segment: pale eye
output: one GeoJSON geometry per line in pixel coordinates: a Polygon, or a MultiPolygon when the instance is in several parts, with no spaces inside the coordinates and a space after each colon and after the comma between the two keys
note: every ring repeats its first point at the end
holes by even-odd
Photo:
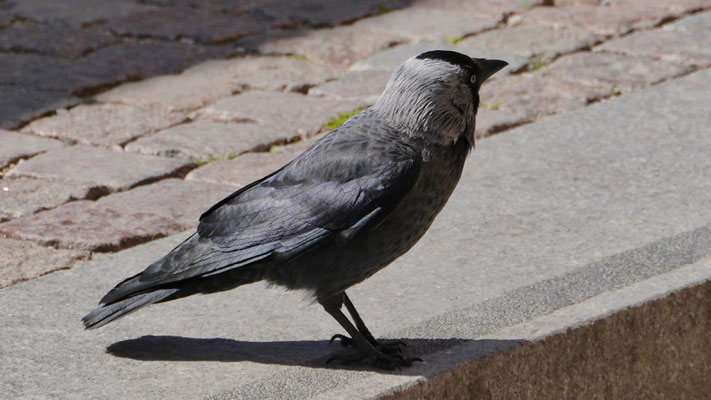
{"type": "Polygon", "coordinates": [[[470,81],[473,85],[476,81],[476,76],[474,75],[472,75],[470,79],[470,81]]]}

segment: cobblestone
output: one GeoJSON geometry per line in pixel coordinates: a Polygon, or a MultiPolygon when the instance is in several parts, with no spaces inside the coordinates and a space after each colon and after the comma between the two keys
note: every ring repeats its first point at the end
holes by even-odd
{"type": "Polygon", "coordinates": [[[110,191],[124,190],[140,184],[167,177],[184,175],[192,166],[192,162],[184,160],[162,158],[107,150],[95,147],[82,145],[74,146],[51,150],[22,162],[8,172],[6,176],[22,176],[69,182],[77,182],[101,186],[105,186],[110,191]]]}
{"type": "Polygon", "coordinates": [[[705,11],[707,12],[702,12],[689,16],[683,18],[677,21],[667,24],[662,27],[663,30],[676,31],[691,33],[711,32],[711,11],[705,11]]]}
{"type": "Polygon", "coordinates": [[[16,239],[30,240],[41,245],[74,250],[101,251],[115,251],[174,233],[180,232],[181,228],[175,221],[169,218],[149,213],[132,211],[90,201],[83,200],[69,203],[54,209],[22,217],[0,224],[0,233],[16,239]]]}
{"type": "Polygon", "coordinates": [[[564,57],[545,69],[545,73],[550,75],[553,80],[569,82],[597,88],[606,88],[615,94],[625,93],[664,81],[691,71],[694,67],[641,57],[635,57],[597,52],[595,53],[579,53],[564,57]]]}
{"type": "Polygon", "coordinates": [[[70,24],[79,27],[85,26],[89,24],[121,17],[135,13],[152,10],[156,7],[123,0],[117,0],[106,2],[97,2],[93,0],[53,0],[49,2],[42,0],[6,0],[2,6],[10,13],[27,20],[56,23],[57,22],[70,24]]]}
{"type": "Polygon", "coordinates": [[[168,111],[155,107],[138,107],[116,104],[101,104],[99,105],[80,105],[70,110],[58,110],[57,115],[37,120],[25,127],[22,132],[32,133],[36,135],[62,139],[67,142],[97,145],[108,147],[118,146],[133,139],[185,121],[187,117],[181,113],[168,111]]]}
{"type": "Polygon", "coordinates": [[[3,143],[0,147],[0,170],[12,163],[24,158],[28,158],[39,153],[52,149],[62,147],[62,143],[54,140],[16,133],[0,129],[0,143],[3,143]]]}
{"type": "Polygon", "coordinates": [[[43,210],[54,208],[70,201],[82,199],[94,199],[108,193],[107,187],[83,183],[69,183],[62,181],[22,177],[5,177],[0,179],[0,222],[36,213],[43,210]]]}
{"type": "Polygon", "coordinates": [[[619,53],[632,56],[644,56],[676,63],[701,67],[707,67],[711,65],[711,30],[707,31],[691,33],[679,31],[652,30],[636,32],[619,39],[608,42],[596,49],[600,51],[619,53]]]}
{"type": "Polygon", "coordinates": [[[86,260],[90,258],[90,254],[85,251],[58,250],[40,246],[28,241],[15,240],[0,237],[0,288],[31,279],[59,270],[68,268],[80,260],[86,260]]]}
{"type": "Polygon", "coordinates": [[[236,186],[196,181],[184,181],[180,179],[167,179],[159,182],[138,187],[131,190],[106,196],[98,200],[97,204],[110,206],[137,213],[148,213],[163,216],[176,222],[181,230],[194,229],[197,225],[199,216],[212,205],[236,190],[236,186]]]}
{"type": "Polygon", "coordinates": [[[109,81],[108,76],[105,72],[97,69],[90,65],[80,61],[63,59],[32,54],[16,54],[6,53],[0,55],[0,71],[4,71],[0,75],[0,85],[13,85],[26,87],[34,89],[44,89],[50,91],[64,92],[66,95],[101,86],[109,81]]]}
{"type": "Polygon", "coordinates": [[[94,28],[81,29],[60,25],[41,24],[32,22],[22,22],[0,31],[0,51],[24,53],[33,53],[50,56],[75,59],[95,50],[118,42],[119,39],[94,28]]]}
{"type": "Polygon", "coordinates": [[[286,142],[299,135],[285,130],[253,123],[225,123],[200,120],[191,123],[179,125],[162,131],[156,134],[138,139],[126,146],[126,151],[170,157],[179,157],[206,161],[212,158],[220,159],[234,156],[248,151],[263,150],[268,150],[269,146],[276,142],[286,142]]]}
{"type": "Polygon", "coordinates": [[[243,94],[225,99],[195,112],[195,118],[226,122],[235,121],[255,121],[266,126],[282,130],[286,133],[294,133],[304,137],[314,134],[331,118],[336,117],[338,113],[351,111],[363,105],[353,101],[325,99],[287,92],[283,93],[275,92],[247,92],[243,94]]]}
{"type": "Polygon", "coordinates": [[[68,107],[76,104],[81,100],[64,92],[29,88],[22,86],[12,86],[0,85],[0,128],[15,128],[33,119],[51,112],[59,108],[68,107]]]}
{"type": "Polygon", "coordinates": [[[282,146],[276,147],[274,151],[265,153],[248,153],[231,160],[214,162],[196,169],[192,171],[186,176],[186,180],[192,180],[220,184],[227,184],[237,186],[244,186],[269,174],[286,164],[301,153],[312,144],[316,138],[298,142],[287,146],[282,146]]]}
{"type": "Polygon", "coordinates": [[[309,95],[330,97],[331,98],[354,101],[369,105],[373,105],[384,89],[391,75],[391,71],[379,70],[365,70],[352,72],[340,78],[311,88],[308,92],[309,95]]]}

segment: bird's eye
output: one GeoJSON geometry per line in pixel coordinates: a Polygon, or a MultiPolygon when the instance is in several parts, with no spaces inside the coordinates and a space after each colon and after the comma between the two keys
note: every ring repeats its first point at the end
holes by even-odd
{"type": "Polygon", "coordinates": [[[473,85],[476,81],[476,77],[475,75],[471,75],[470,80],[470,81],[473,85]]]}

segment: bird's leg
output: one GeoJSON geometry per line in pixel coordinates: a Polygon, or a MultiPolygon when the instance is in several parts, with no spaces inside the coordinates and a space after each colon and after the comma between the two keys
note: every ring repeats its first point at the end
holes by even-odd
{"type": "MultiPolygon", "coordinates": [[[[351,322],[341,311],[341,307],[344,302],[344,293],[326,299],[318,301],[324,308],[347,332],[350,336],[352,343],[360,352],[350,355],[334,355],[327,361],[340,360],[346,364],[367,359],[371,360],[376,367],[387,369],[393,369],[412,365],[412,361],[422,361],[418,359],[407,359],[398,354],[388,354],[376,348],[351,322]]],[[[360,324],[364,327],[361,319],[360,324]]]]}

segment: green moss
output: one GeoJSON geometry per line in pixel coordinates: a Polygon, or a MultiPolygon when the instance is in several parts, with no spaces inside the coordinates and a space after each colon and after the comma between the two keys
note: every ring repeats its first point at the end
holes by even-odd
{"type": "Polygon", "coordinates": [[[378,15],[386,14],[387,13],[391,11],[391,9],[387,6],[383,4],[379,4],[377,7],[377,11],[378,15]]]}
{"type": "Polygon", "coordinates": [[[324,123],[324,128],[331,130],[335,129],[342,125],[345,121],[362,111],[369,107],[365,107],[363,108],[359,108],[352,111],[348,112],[339,113],[337,117],[335,117],[330,120],[325,124],[324,123]]]}
{"type": "Polygon", "coordinates": [[[445,36],[445,40],[449,43],[455,45],[462,41],[464,38],[464,36],[460,36],[456,37],[445,36]]]}
{"type": "Polygon", "coordinates": [[[496,110],[503,104],[500,102],[496,102],[498,103],[490,104],[492,105],[485,104],[481,105],[485,108],[489,110],[496,110]]]}
{"type": "Polygon", "coordinates": [[[205,156],[201,157],[195,156],[192,157],[193,161],[197,166],[201,166],[217,161],[223,161],[230,160],[236,157],[237,155],[230,151],[231,152],[224,153],[220,155],[215,155],[210,153],[205,156]]]}
{"type": "Polygon", "coordinates": [[[617,86],[613,84],[606,88],[613,96],[617,96],[621,94],[621,90],[620,89],[616,87],[617,86]]]}
{"type": "Polygon", "coordinates": [[[543,67],[544,64],[542,58],[543,57],[537,56],[530,59],[529,58],[528,65],[528,71],[535,71],[543,67]]]}

